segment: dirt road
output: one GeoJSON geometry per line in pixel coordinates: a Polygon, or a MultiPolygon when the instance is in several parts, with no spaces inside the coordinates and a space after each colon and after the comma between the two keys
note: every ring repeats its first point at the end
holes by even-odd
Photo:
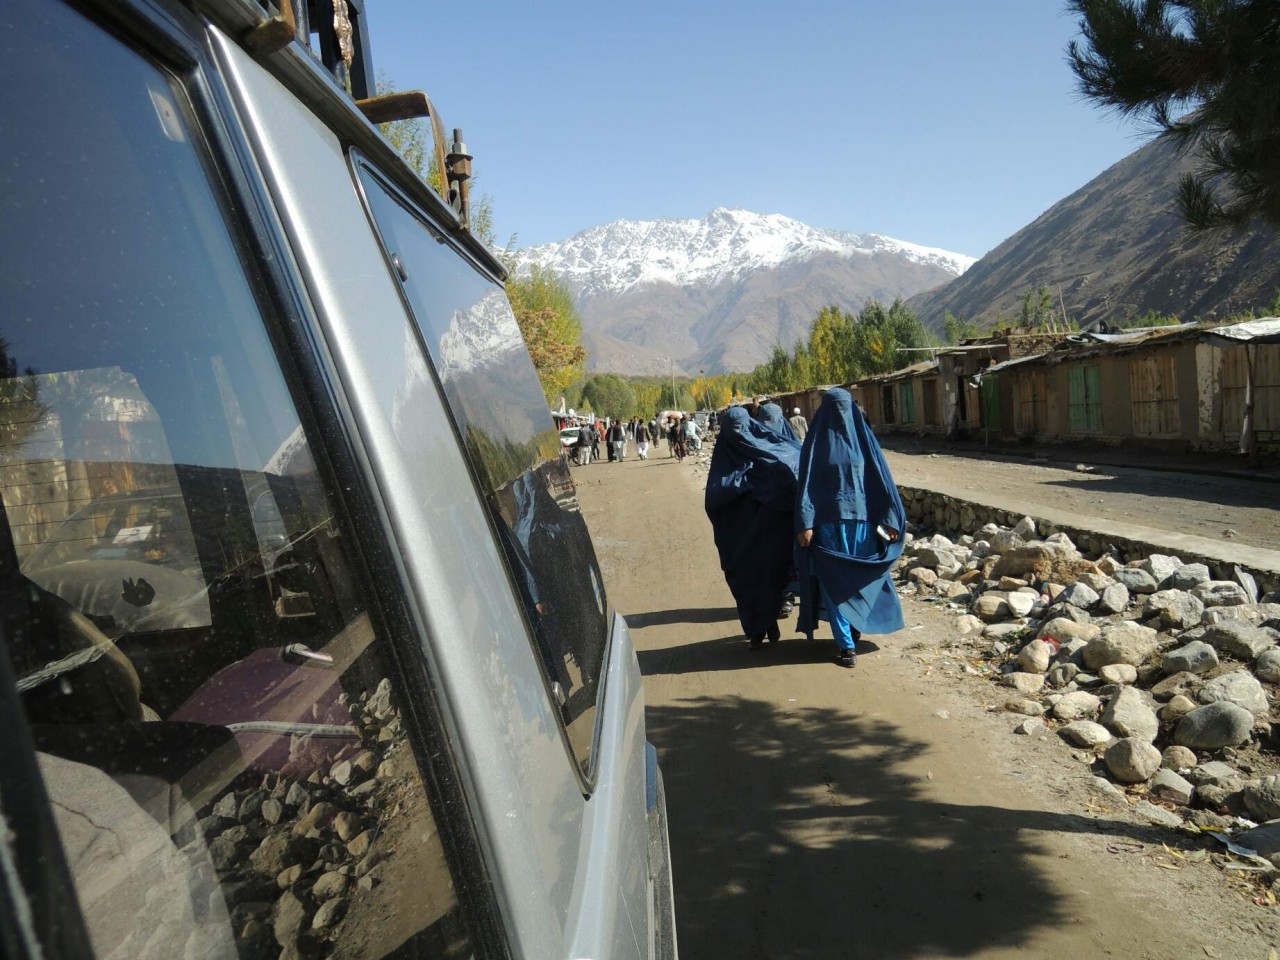
{"type": "Polygon", "coordinates": [[[1137,821],[1124,802],[1103,801],[1088,788],[1090,756],[1077,756],[1057,740],[1013,736],[1016,717],[986,710],[1007,698],[990,682],[966,677],[944,649],[951,620],[931,607],[907,601],[907,630],[862,646],[856,671],[836,667],[830,642],[790,640],[751,653],[741,635],[701,506],[701,469],[666,459],[664,446],[657,459],[574,468],[613,602],[628,618],[646,683],[648,736],[657,746],[667,784],[681,954],[687,960],[731,958],[1116,958],[1265,960],[1280,936],[1275,909],[1255,906],[1217,868],[1176,860],[1161,843],[1207,845],[1137,821]]]}
{"type": "Polygon", "coordinates": [[[1099,465],[1090,473],[1077,472],[1069,465],[1039,464],[1021,460],[911,451],[905,444],[886,454],[895,477],[901,484],[924,487],[964,498],[986,502],[1001,498],[1067,510],[1083,516],[1114,520],[1252,546],[1274,548],[1280,541],[1280,484],[1214,476],[1099,465]]]}

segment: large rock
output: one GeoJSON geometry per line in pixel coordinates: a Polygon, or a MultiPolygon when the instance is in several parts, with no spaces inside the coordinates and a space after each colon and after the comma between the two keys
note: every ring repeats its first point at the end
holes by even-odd
{"type": "Polygon", "coordinates": [[[1172,589],[1190,591],[1199,585],[1211,580],[1211,573],[1206,565],[1200,563],[1182,564],[1160,583],[1161,589],[1172,589]]]}
{"type": "Polygon", "coordinates": [[[1188,629],[1199,624],[1205,608],[1199,599],[1186,592],[1178,590],[1162,590],[1149,596],[1144,607],[1143,618],[1157,618],[1167,627],[1182,629],[1188,629]]]}
{"type": "Polygon", "coordinates": [[[1159,584],[1165,580],[1183,565],[1180,557],[1152,554],[1140,564],[1140,568],[1146,572],[1159,584]]]}
{"type": "Polygon", "coordinates": [[[971,609],[972,614],[989,623],[1008,618],[1010,612],[1005,593],[989,592],[981,595],[975,600],[971,609]]]}
{"type": "Polygon", "coordinates": [[[1244,671],[1224,675],[1208,681],[1197,692],[1197,699],[1204,704],[1226,702],[1234,704],[1247,710],[1255,716],[1263,716],[1269,711],[1269,705],[1263,687],[1253,675],[1244,671]]]}
{"type": "Polygon", "coordinates": [[[1194,789],[1192,784],[1173,770],[1163,766],[1153,777],[1149,786],[1149,792],[1153,795],[1173,802],[1180,805],[1185,806],[1190,804],[1194,789]]]}
{"type": "Polygon", "coordinates": [[[1280,683],[1280,649],[1270,649],[1263,652],[1258,658],[1254,667],[1256,674],[1261,680],[1271,683],[1280,683]]]}
{"type": "Polygon", "coordinates": [[[920,546],[915,553],[916,561],[921,565],[935,571],[941,568],[949,571],[959,566],[955,557],[951,552],[941,548],[930,546],[920,546]]]}
{"type": "Polygon", "coordinates": [[[1046,621],[1057,619],[1067,619],[1079,624],[1088,624],[1092,622],[1092,618],[1089,613],[1081,608],[1069,604],[1055,602],[1044,611],[1042,619],[1046,621]]]}
{"type": "Polygon", "coordinates": [[[1111,575],[1120,584],[1126,587],[1131,594],[1153,594],[1159,589],[1156,579],[1147,571],[1139,568],[1125,567],[1117,570],[1111,575]]]}
{"type": "Polygon", "coordinates": [[[1158,635],[1156,631],[1131,621],[1122,621],[1107,626],[1098,638],[1090,642],[1084,651],[1083,657],[1086,667],[1095,670],[1110,663],[1127,663],[1138,667],[1158,649],[1158,635]]]}
{"type": "Polygon", "coordinates": [[[1207,643],[1197,640],[1165,653],[1162,659],[1162,669],[1164,673],[1172,675],[1181,672],[1185,672],[1198,675],[1206,673],[1216,668],[1219,664],[1219,659],[1215,648],[1207,643]]]}
{"type": "Polygon", "coordinates": [[[1102,614],[1116,614],[1124,612],[1130,603],[1130,592],[1122,583],[1114,583],[1101,591],[1099,602],[1096,606],[1096,611],[1102,614]]]}
{"type": "Polygon", "coordinates": [[[1183,746],[1173,745],[1162,751],[1162,767],[1176,771],[1183,770],[1189,770],[1197,765],[1197,757],[1193,751],[1183,746]]]}
{"type": "Polygon", "coordinates": [[[1136,667],[1128,664],[1117,663],[1103,666],[1098,671],[1099,679],[1105,684],[1132,685],[1138,680],[1138,671],[1136,667]]]}
{"type": "Polygon", "coordinates": [[[1032,612],[1039,600],[1038,594],[1020,591],[1015,591],[1007,594],[1005,598],[1006,604],[1011,615],[1015,617],[1024,617],[1032,612]]]}
{"type": "Polygon", "coordinates": [[[1050,712],[1057,719],[1069,722],[1095,718],[1101,706],[1101,701],[1098,697],[1083,691],[1075,691],[1061,696],[1053,706],[1050,712]]]}
{"type": "Polygon", "coordinates": [[[992,552],[1000,555],[1024,545],[1025,541],[1022,537],[1011,531],[1001,531],[990,538],[990,547],[992,552]]]}
{"type": "Polygon", "coordinates": [[[1193,710],[1178,721],[1173,737],[1174,743],[1196,750],[1214,750],[1229,746],[1237,746],[1247,741],[1254,725],[1254,715],[1247,710],[1232,703],[1220,701],[1193,710]]]}
{"type": "Polygon", "coordinates": [[[1043,675],[1023,672],[1012,672],[1003,676],[1000,682],[1024,694],[1034,694],[1043,689],[1045,679],[1043,675]]]}
{"type": "Polygon", "coordinates": [[[1059,736],[1067,742],[1075,746],[1084,747],[1092,747],[1107,743],[1113,738],[1109,730],[1100,724],[1089,720],[1078,720],[1066,724],[1058,729],[1059,736]]]}
{"type": "Polygon", "coordinates": [[[1266,628],[1258,627],[1241,620],[1226,620],[1208,627],[1201,639],[1214,647],[1222,653],[1246,662],[1251,662],[1260,656],[1263,652],[1276,647],[1275,636],[1266,628]]]}
{"type": "Polygon", "coordinates": [[[1062,560],[1080,559],[1078,553],[1072,548],[1058,544],[1043,542],[1034,542],[998,551],[1001,554],[991,573],[992,578],[998,579],[1005,576],[1026,579],[1030,577],[1037,578],[1047,574],[1055,561],[1062,560]]]}
{"type": "Polygon", "coordinates": [[[1243,795],[1245,805],[1258,821],[1267,821],[1280,819],[1280,776],[1265,776],[1259,780],[1247,782],[1244,786],[1243,795]]]}
{"type": "Polygon", "coordinates": [[[1026,644],[1018,654],[1017,663],[1020,670],[1029,673],[1045,673],[1049,668],[1054,652],[1054,648],[1043,640],[1035,639],[1026,644]]]}
{"type": "Polygon", "coordinates": [[[1124,687],[1108,702],[1098,721],[1121,737],[1134,738],[1153,743],[1159,732],[1160,726],[1159,721],[1141,693],[1132,687],[1124,687]]]}
{"type": "Polygon", "coordinates": [[[1072,640],[1080,640],[1086,643],[1097,638],[1101,633],[1101,628],[1091,623],[1079,623],[1067,618],[1055,618],[1044,623],[1038,632],[1040,638],[1051,637],[1062,644],[1072,640]]]}
{"type": "Polygon", "coordinates": [[[1192,595],[1199,599],[1205,607],[1242,606],[1251,603],[1245,590],[1240,584],[1230,581],[1209,581],[1196,586],[1192,591],[1192,595]]]}
{"type": "Polygon", "coordinates": [[[1141,783],[1149,779],[1160,769],[1161,761],[1160,751],[1147,741],[1135,738],[1126,738],[1117,741],[1108,748],[1104,754],[1103,759],[1107,768],[1116,779],[1124,783],[1141,783]]]}
{"type": "Polygon", "coordinates": [[[1077,582],[1067,586],[1057,598],[1055,602],[1062,603],[1067,603],[1073,606],[1088,610],[1098,603],[1100,598],[1097,592],[1083,582],[1077,582]]]}
{"type": "Polygon", "coordinates": [[[1234,566],[1232,570],[1232,579],[1244,589],[1249,604],[1257,604],[1259,597],[1259,593],[1256,579],[1246,570],[1239,566],[1234,566]]]}

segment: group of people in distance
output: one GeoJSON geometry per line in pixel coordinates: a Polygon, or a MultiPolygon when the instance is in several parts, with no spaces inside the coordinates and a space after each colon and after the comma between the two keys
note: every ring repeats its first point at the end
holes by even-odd
{"type": "Polygon", "coordinates": [[[850,668],[856,665],[856,643],[863,633],[891,633],[903,628],[901,607],[889,574],[901,552],[906,513],[877,440],[847,389],[827,389],[811,424],[797,410],[789,420],[775,403],[761,404],[755,416],[745,407],[731,407],[724,413],[710,465],[704,501],[725,577],[735,601],[741,625],[753,651],[781,638],[778,620],[790,612],[790,594],[798,596],[797,630],[812,639],[819,620],[829,621],[837,650],[836,663],[850,668]]]}
{"type": "Polygon", "coordinates": [[[600,458],[599,445],[603,440],[609,462],[624,462],[632,442],[639,460],[647,460],[651,446],[657,448],[665,436],[668,442],[671,456],[681,460],[690,452],[700,451],[703,431],[693,416],[681,413],[652,418],[647,422],[638,417],[625,420],[598,421],[594,424],[583,420],[577,426],[578,433],[573,446],[573,462],[578,465],[586,465],[600,458]]]}

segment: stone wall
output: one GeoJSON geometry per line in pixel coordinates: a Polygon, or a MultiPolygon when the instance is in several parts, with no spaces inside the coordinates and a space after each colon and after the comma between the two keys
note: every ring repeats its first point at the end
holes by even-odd
{"type": "MultiPolygon", "coordinates": [[[[1025,515],[924,489],[900,485],[899,489],[909,520],[954,538],[966,534],[973,534],[986,523],[993,523],[1007,527],[1015,526],[1025,515]]],[[[1096,558],[1109,552],[1125,563],[1144,559],[1150,555],[1172,552],[1168,546],[1100,533],[1084,527],[1056,524],[1034,516],[1040,536],[1048,536],[1058,532],[1066,533],[1086,557],[1096,558]]],[[[1236,564],[1224,562],[1221,558],[1180,551],[1176,554],[1186,563],[1204,563],[1212,572],[1215,579],[1229,580],[1236,564]]],[[[1261,593],[1280,590],[1280,571],[1243,567],[1255,577],[1261,593]]]]}

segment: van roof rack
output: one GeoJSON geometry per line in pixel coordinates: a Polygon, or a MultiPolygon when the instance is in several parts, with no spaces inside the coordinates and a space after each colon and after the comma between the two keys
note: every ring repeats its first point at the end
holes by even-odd
{"type": "Polygon", "coordinates": [[[444,127],[429,98],[421,91],[404,91],[379,95],[365,16],[367,0],[279,0],[275,3],[258,0],[267,16],[245,34],[243,43],[256,55],[268,55],[296,41],[325,67],[342,89],[349,91],[356,105],[371,123],[377,124],[419,118],[430,121],[436,164],[445,182],[445,201],[458,214],[463,228],[469,231],[469,185],[472,156],[467,153],[460,128],[455,128],[446,154],[444,127]]]}

